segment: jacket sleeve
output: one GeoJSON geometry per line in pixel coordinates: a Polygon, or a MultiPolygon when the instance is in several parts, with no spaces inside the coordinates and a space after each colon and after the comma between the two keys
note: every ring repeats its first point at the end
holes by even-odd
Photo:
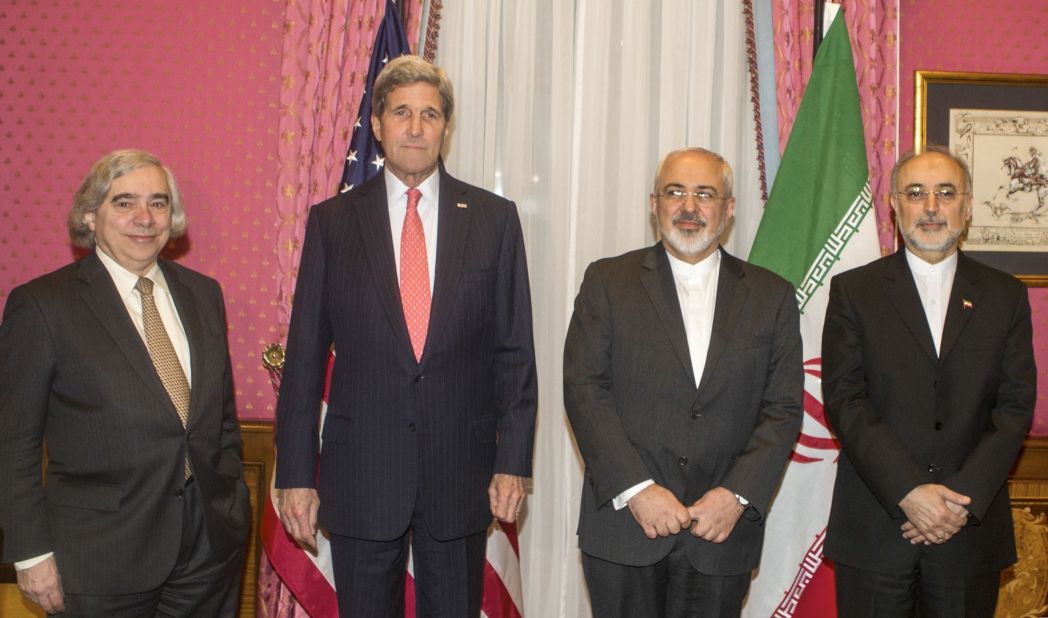
{"type": "Polygon", "coordinates": [[[1009,319],[993,407],[990,411],[990,421],[960,469],[945,480],[944,485],[973,499],[967,510],[977,519],[981,519],[1006,480],[1008,473],[1019,454],[1025,436],[1032,421],[1036,399],[1036,369],[1034,357],[1031,312],[1026,287],[1015,285],[1014,310],[1009,319]]]}
{"type": "Polygon", "coordinates": [[[316,487],[316,464],[319,447],[318,425],[327,358],[332,342],[332,330],[329,323],[325,287],[325,261],[324,240],[316,208],[312,208],[308,217],[288,336],[286,363],[283,371],[276,415],[276,488],[316,487]]]}
{"type": "Polygon", "coordinates": [[[803,419],[803,401],[804,383],[802,342],[795,294],[792,285],[782,285],[775,316],[767,374],[758,419],[746,446],[732,465],[720,484],[749,501],[753,511],[763,518],[779,484],[790,453],[796,441],[803,419]]]}
{"type": "Polygon", "coordinates": [[[846,288],[836,276],[832,281],[822,339],[823,369],[823,394],[826,417],[834,433],[841,443],[841,450],[888,513],[897,518],[905,516],[898,504],[914,488],[927,480],[896,434],[874,406],[868,391],[868,370],[864,363],[862,338],[856,310],[846,288]]]}
{"type": "Polygon", "coordinates": [[[575,303],[575,309],[569,324],[564,353],[564,398],[567,414],[586,467],[587,481],[594,490],[597,504],[603,505],[631,487],[653,477],[627,435],[618,412],[612,389],[612,312],[599,266],[592,263],[587,270],[575,303]]]}
{"type": "Polygon", "coordinates": [[[524,477],[531,476],[534,433],[537,404],[537,387],[530,289],[524,244],[519,220],[515,206],[509,203],[509,214],[504,221],[498,263],[496,298],[496,337],[494,363],[498,442],[494,472],[524,477]]]}
{"type": "Polygon", "coordinates": [[[0,328],[0,529],[4,530],[3,562],[14,562],[45,554],[53,549],[45,508],[42,481],[42,444],[47,418],[51,385],[56,365],[55,349],[44,311],[25,287],[18,287],[10,293],[0,328]]]}

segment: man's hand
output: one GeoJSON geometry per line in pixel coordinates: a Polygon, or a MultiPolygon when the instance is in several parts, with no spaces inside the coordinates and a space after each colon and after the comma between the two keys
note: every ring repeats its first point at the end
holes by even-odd
{"type": "Polygon", "coordinates": [[[54,614],[64,612],[64,597],[61,584],[61,580],[54,557],[50,556],[42,562],[24,570],[17,571],[17,584],[20,591],[31,601],[39,606],[48,614],[54,614]]]}
{"type": "Polygon", "coordinates": [[[280,518],[286,531],[301,545],[311,550],[316,551],[317,517],[319,505],[319,497],[317,491],[312,488],[287,488],[285,489],[276,489],[276,494],[280,518]]]}
{"type": "Polygon", "coordinates": [[[659,536],[666,536],[679,533],[683,529],[687,528],[691,521],[691,517],[688,511],[669,490],[656,484],[647,487],[628,501],[628,506],[634,518],[644,531],[647,538],[654,539],[659,536]]]}
{"type": "Polygon", "coordinates": [[[930,483],[917,486],[907,494],[899,504],[909,520],[902,525],[903,537],[915,544],[942,544],[958,532],[967,522],[968,513],[965,507],[971,502],[970,497],[955,492],[943,485],[930,483]]]}
{"type": "Polygon", "coordinates": [[[723,487],[717,487],[708,491],[701,498],[688,508],[689,516],[693,521],[691,528],[691,534],[695,536],[714,543],[721,543],[727,539],[745,509],[739,502],[734,493],[723,487]]]}
{"type": "Polygon", "coordinates": [[[525,478],[503,473],[495,473],[492,478],[488,491],[491,511],[494,517],[506,523],[514,523],[518,516],[525,497],[525,478]]]}

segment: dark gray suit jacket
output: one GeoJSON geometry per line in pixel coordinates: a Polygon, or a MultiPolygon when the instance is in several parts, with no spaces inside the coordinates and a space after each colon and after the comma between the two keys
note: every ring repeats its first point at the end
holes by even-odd
{"type": "Polygon", "coordinates": [[[929,326],[903,249],[894,254],[837,276],[832,281],[823,337],[823,387],[826,415],[842,447],[829,521],[825,553],[829,558],[854,567],[890,573],[909,571],[922,554],[946,574],[983,573],[1000,570],[1016,560],[1006,479],[1031,422],[1036,398],[1036,372],[1033,355],[1031,313],[1026,290],[1018,280],[960,254],[943,330],[940,354],[936,354],[929,326]],[[973,499],[968,509],[974,519],[944,545],[912,545],[900,535],[905,516],[898,504],[912,488],[924,483],[940,483],[973,499]]]}
{"type": "Polygon", "coordinates": [[[189,342],[193,381],[187,432],[183,427],[108,272],[94,252],[79,261],[11,290],[0,327],[0,526],[4,531],[4,561],[19,561],[53,551],[65,592],[83,594],[123,594],[157,588],[171,572],[178,554],[182,527],[183,459],[187,450],[194,476],[204,500],[208,538],[218,558],[228,555],[246,539],[250,506],[247,487],[242,480],[241,446],[227,345],[224,305],[217,282],[171,262],[160,262],[189,342]],[[41,484],[42,441],[46,441],[48,456],[46,485],[41,484]]]}
{"type": "Polygon", "coordinates": [[[798,312],[793,287],[769,271],[748,264],[722,251],[713,328],[701,384],[696,387],[681,310],[671,269],[662,243],[595,263],[588,268],[576,302],[565,345],[565,404],[586,468],[579,527],[580,549],[590,555],[620,564],[639,566],[655,563],[671,551],[675,536],[647,540],[628,508],[613,510],[612,498],[648,477],[671,491],[687,507],[709,490],[720,485],[748,499],[751,505],[724,544],[715,544],[687,535],[689,560],[699,572],[716,575],[739,574],[755,568],[760,558],[764,519],[802,421],[802,354],[798,312]]]}
{"type": "Polygon", "coordinates": [[[440,540],[454,539],[484,530],[492,521],[487,490],[494,472],[530,477],[537,396],[529,284],[520,224],[514,203],[440,172],[437,255],[428,335],[421,361],[415,360],[402,310],[391,236],[384,174],[312,208],[307,223],[277,414],[277,487],[319,487],[319,524],[333,533],[374,540],[391,540],[405,533],[414,513],[424,518],[428,533],[440,540]],[[317,482],[318,419],[328,351],[333,344],[336,351],[317,482]]]}

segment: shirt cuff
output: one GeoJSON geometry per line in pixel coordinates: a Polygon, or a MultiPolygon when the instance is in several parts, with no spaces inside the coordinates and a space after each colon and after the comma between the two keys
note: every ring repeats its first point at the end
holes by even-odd
{"type": "Polygon", "coordinates": [[[652,479],[648,479],[631,487],[612,499],[612,503],[615,510],[620,510],[625,507],[630,499],[648,487],[655,484],[652,479]]]}
{"type": "Polygon", "coordinates": [[[54,555],[53,551],[33,558],[16,562],[13,565],[16,571],[21,571],[26,570],[43,562],[54,555]]]}

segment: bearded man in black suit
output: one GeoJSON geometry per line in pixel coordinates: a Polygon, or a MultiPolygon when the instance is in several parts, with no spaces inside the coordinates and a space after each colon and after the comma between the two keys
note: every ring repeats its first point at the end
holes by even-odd
{"type": "Polygon", "coordinates": [[[836,563],[837,600],[841,615],[853,617],[948,616],[988,617],[994,615],[1000,571],[1017,560],[1006,480],[1030,424],[1036,399],[1036,371],[1033,357],[1031,312],[1025,287],[1016,278],[975,261],[958,250],[959,239],[972,217],[972,183],[967,164],[944,148],[930,145],[923,152],[904,155],[893,169],[891,201],[905,246],[894,254],[833,278],[823,336],[824,401],[827,417],[842,447],[829,521],[825,554],[836,563]]]}

